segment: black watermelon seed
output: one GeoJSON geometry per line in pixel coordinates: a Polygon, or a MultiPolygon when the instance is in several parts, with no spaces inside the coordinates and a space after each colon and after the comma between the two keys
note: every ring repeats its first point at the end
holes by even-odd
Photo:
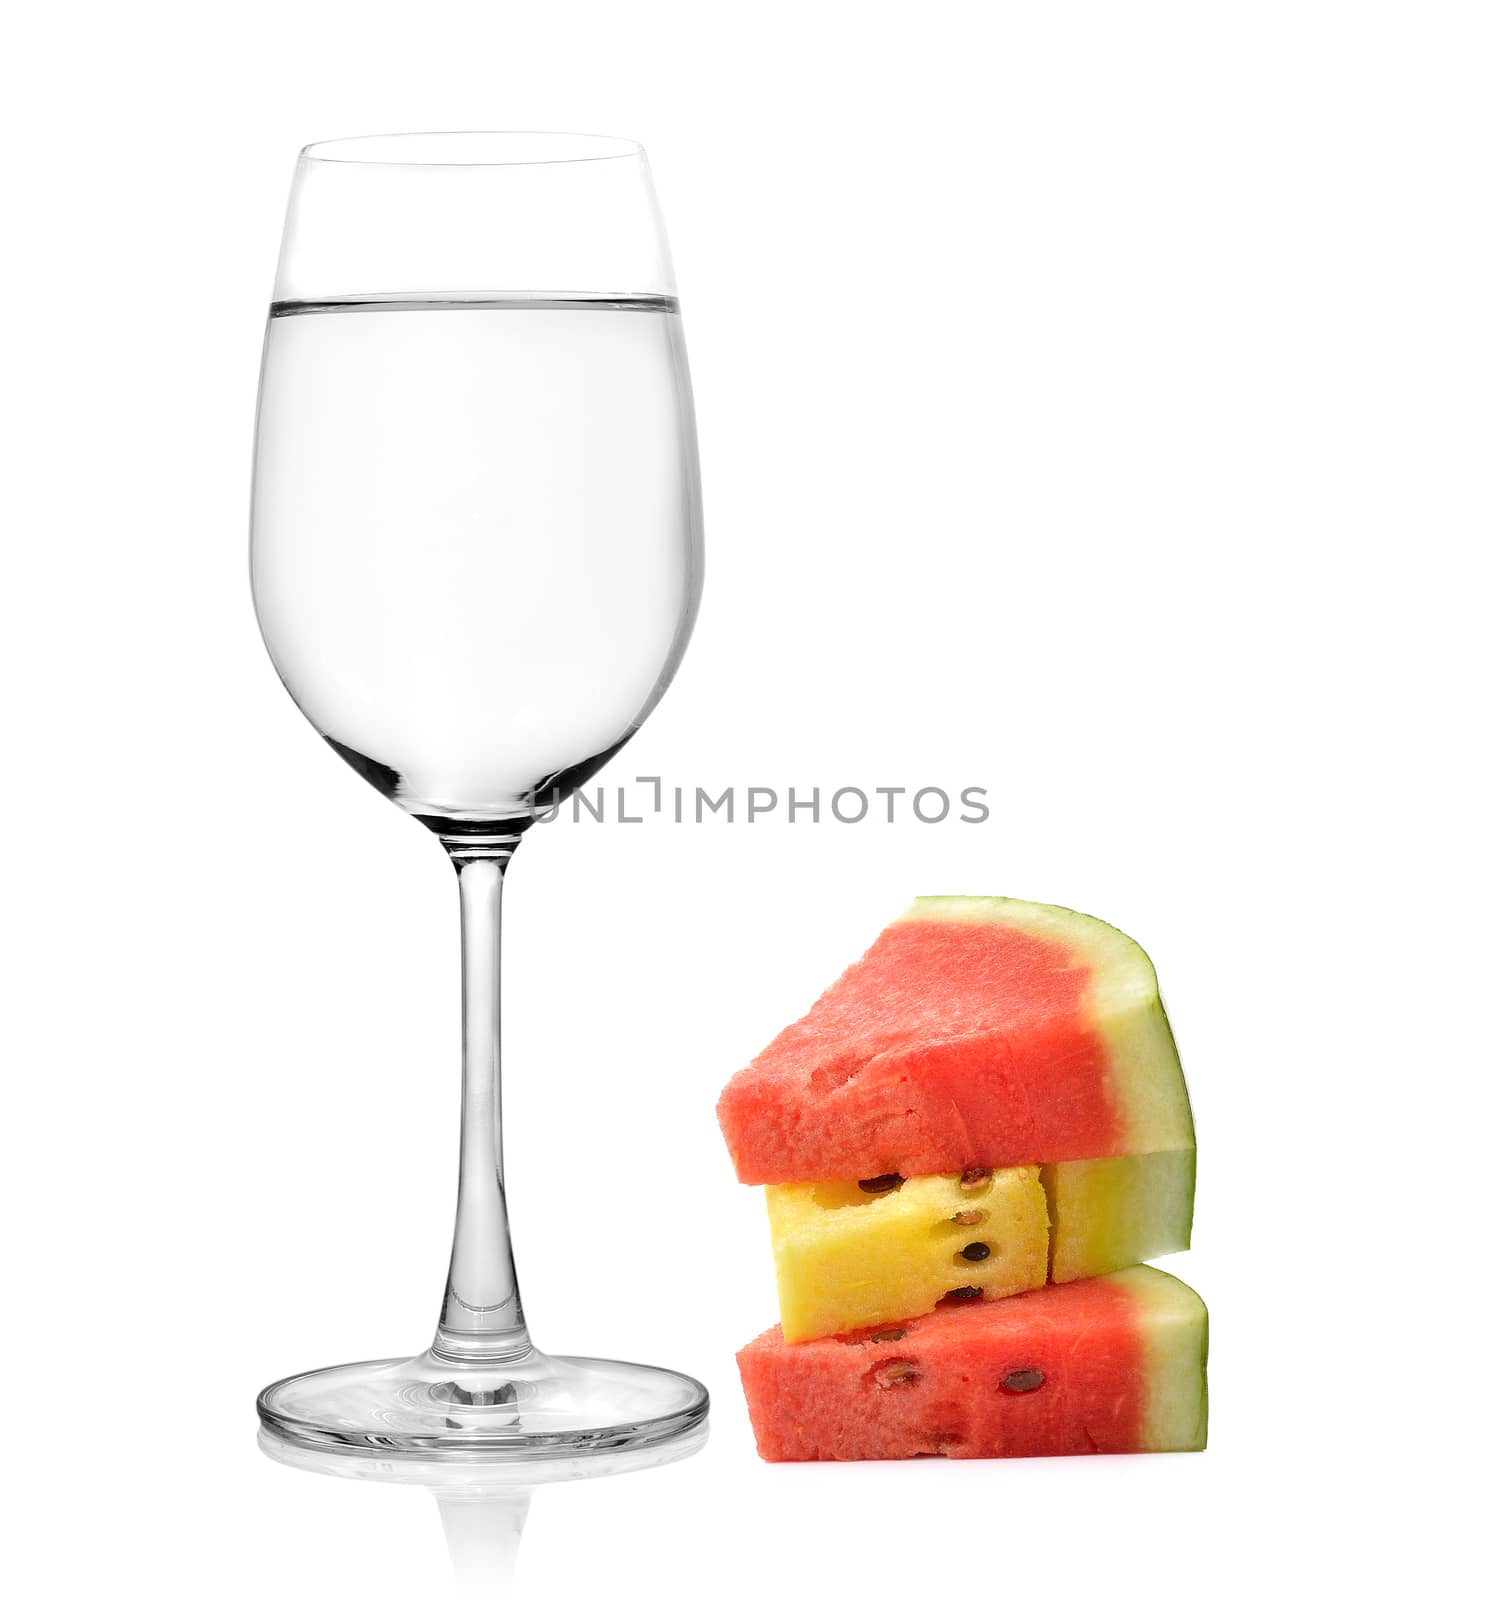
{"type": "Polygon", "coordinates": [[[1042,1371],[1034,1368],[1022,1368],[1009,1371],[1002,1379],[999,1386],[1002,1391],[1012,1393],[1027,1393],[1037,1390],[1045,1383],[1045,1377],[1042,1371]]]}
{"type": "Polygon", "coordinates": [[[858,1187],[867,1194],[876,1195],[888,1193],[900,1187],[904,1181],[900,1174],[889,1173],[859,1181],[858,1187]]]}
{"type": "Polygon", "coordinates": [[[946,1298],[963,1301],[979,1299],[983,1294],[983,1287],[976,1285],[959,1287],[948,1291],[946,1298]]]}
{"type": "Polygon", "coordinates": [[[966,1260],[973,1263],[985,1261],[991,1254],[990,1246],[986,1243],[977,1241],[967,1245],[958,1253],[966,1260]]]}

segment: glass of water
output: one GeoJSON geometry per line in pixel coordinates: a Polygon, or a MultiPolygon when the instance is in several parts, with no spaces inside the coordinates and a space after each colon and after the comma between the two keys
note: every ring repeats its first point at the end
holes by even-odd
{"type": "Polygon", "coordinates": [[[515,1278],[503,1184],[500,1109],[500,896],[505,867],[532,819],[570,794],[625,743],[661,698],[684,652],[698,605],[702,570],[700,491],[689,380],[670,258],[643,150],[628,140],[546,133],[436,133],[362,138],[309,146],[297,162],[269,322],[258,413],[251,534],[252,587],[263,638],[286,688],[333,751],[439,839],[460,879],[463,965],[463,1112],[457,1225],[439,1325],[426,1354],[323,1369],[275,1382],[258,1399],[265,1426],[304,1445],[339,1452],[543,1459],[659,1443],[698,1425],[709,1403],[700,1382],[666,1370],[599,1359],[550,1357],[532,1347],[515,1278]]]}

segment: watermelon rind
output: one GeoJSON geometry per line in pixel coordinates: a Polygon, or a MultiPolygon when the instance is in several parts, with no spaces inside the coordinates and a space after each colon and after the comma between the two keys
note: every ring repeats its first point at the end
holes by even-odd
{"type": "Polygon", "coordinates": [[[1060,1163],[1044,1167],[1041,1175],[1048,1205],[1052,1234],[1051,1277],[1056,1283],[1105,1274],[1131,1265],[1189,1249],[1196,1179],[1196,1150],[1188,1149],[1060,1163]]]}
{"type": "Polygon", "coordinates": [[[1152,1452],[1200,1451],[1206,1448],[1208,1425],[1207,1359],[1209,1336],[1208,1310],[1200,1296],[1181,1280],[1156,1268],[1140,1265],[1109,1275],[1104,1281],[1122,1285],[1140,1301],[1140,1326],[1144,1347],[1144,1390],[1141,1447],[1152,1452]]]}

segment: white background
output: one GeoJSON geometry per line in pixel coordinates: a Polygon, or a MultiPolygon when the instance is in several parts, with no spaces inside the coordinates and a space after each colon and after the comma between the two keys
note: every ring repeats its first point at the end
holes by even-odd
{"type": "Polygon", "coordinates": [[[1493,4],[521,5],[263,2],[32,7],[10,25],[5,110],[5,496],[6,1338],[0,1460],[16,1476],[3,1559],[16,1594],[444,1594],[447,1553],[426,1492],[298,1475],[257,1454],[251,1399],[270,1378],[329,1361],[419,1349],[439,1300],[454,1184],[456,958],[452,876],[434,843],[329,754],[281,691],[258,640],[245,584],[245,492],[262,318],[294,152],[314,138],[408,128],[556,127],[630,134],[648,145],[679,265],[703,444],[710,576],[697,636],[668,698],[604,781],[989,789],[989,824],[558,825],[527,840],[508,883],[507,1149],[520,1264],[536,1337],[549,1349],[652,1359],[702,1374],[714,1392],[714,1442],[691,1464],[538,1492],[519,1562],[521,1595],[1211,1594],[1463,1591],[1497,1521],[1504,1356],[1494,1215],[1502,1206],[1507,294],[1507,14],[1493,4]],[[1205,1456],[777,1469],[754,1459],[731,1353],[775,1318],[759,1195],[734,1185],[711,1112],[718,1089],[918,892],[1001,892],[1068,903],[1125,926],[1155,957],[1185,1058],[1202,1147],[1196,1250],[1171,1264],[1211,1305],[1212,1431],[1205,1456]]]}

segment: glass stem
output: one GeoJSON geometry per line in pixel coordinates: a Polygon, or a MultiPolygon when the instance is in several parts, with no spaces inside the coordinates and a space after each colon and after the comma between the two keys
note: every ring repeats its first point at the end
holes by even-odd
{"type": "Polygon", "coordinates": [[[432,1348],[438,1357],[465,1363],[511,1362],[532,1350],[515,1274],[503,1180],[500,1048],[501,986],[501,887],[517,838],[443,839],[458,875],[461,907],[463,1051],[459,1187],[454,1240],[440,1321],[432,1348]]]}

